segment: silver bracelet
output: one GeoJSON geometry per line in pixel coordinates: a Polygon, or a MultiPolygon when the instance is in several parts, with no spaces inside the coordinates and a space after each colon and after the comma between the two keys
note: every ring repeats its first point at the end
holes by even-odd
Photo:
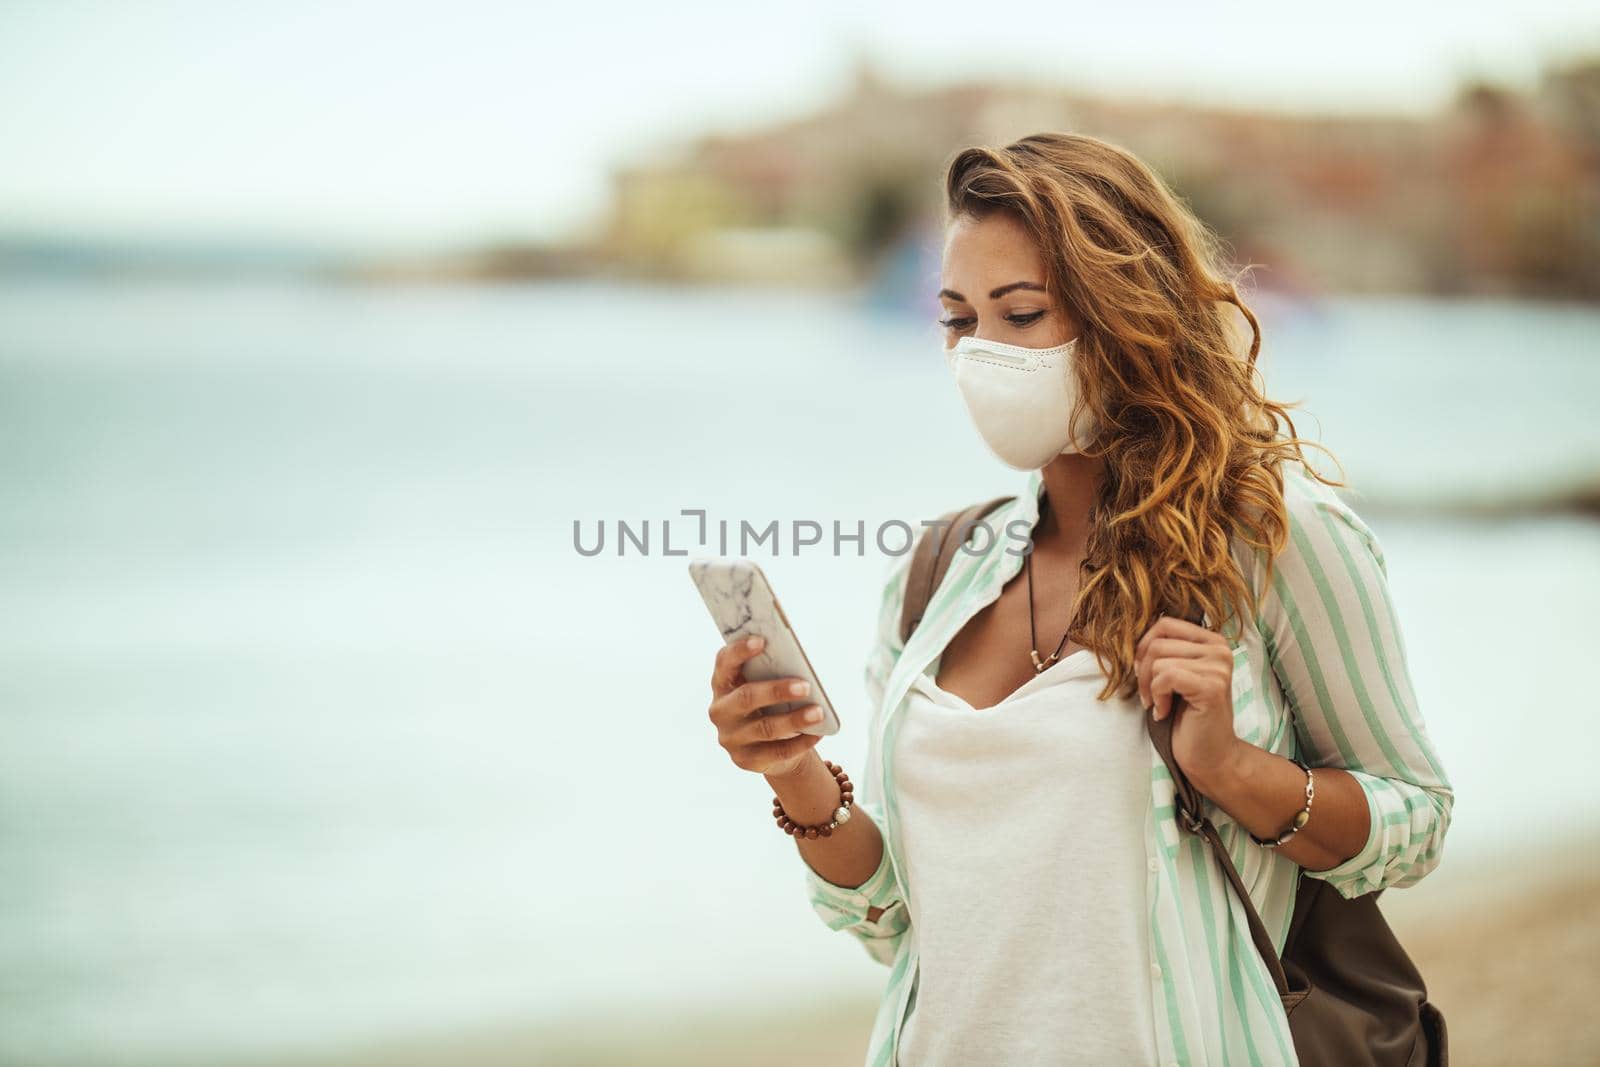
{"type": "Polygon", "coordinates": [[[1311,768],[1298,758],[1290,757],[1306,773],[1305,802],[1304,806],[1294,817],[1289,827],[1274,838],[1261,838],[1251,833],[1251,839],[1265,848],[1275,848],[1285,843],[1308,822],[1314,797],[1314,778],[1311,768]]]}

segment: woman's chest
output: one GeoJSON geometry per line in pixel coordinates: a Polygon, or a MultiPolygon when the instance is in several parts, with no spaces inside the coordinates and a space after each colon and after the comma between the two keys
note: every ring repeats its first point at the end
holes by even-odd
{"type": "Polygon", "coordinates": [[[1034,676],[992,708],[978,709],[935,684],[931,673],[916,679],[907,695],[892,747],[898,806],[904,816],[979,827],[987,820],[1013,827],[1033,821],[1028,809],[1086,813],[1098,807],[1138,808],[1148,799],[1153,754],[1139,707],[1131,698],[1096,699],[1104,679],[1087,651],[1034,676]]]}
{"type": "Polygon", "coordinates": [[[1090,657],[1080,657],[1045,672],[1036,683],[992,709],[976,710],[924,678],[912,685],[891,750],[897,817],[895,829],[911,884],[917,886],[915,916],[938,916],[979,884],[1020,914],[1049,904],[1036,899],[1039,885],[1098,894],[1109,884],[1126,889],[1144,884],[1146,828],[1152,808],[1152,750],[1136,701],[1094,699],[1103,682],[1090,657]]]}
{"type": "Polygon", "coordinates": [[[979,709],[998,705],[1038,673],[1084,649],[1068,632],[1068,615],[1078,587],[1072,569],[1063,564],[1044,568],[1036,581],[1037,589],[1032,597],[1023,577],[1013,576],[953,632],[938,657],[935,672],[941,688],[958,695],[979,709]]]}

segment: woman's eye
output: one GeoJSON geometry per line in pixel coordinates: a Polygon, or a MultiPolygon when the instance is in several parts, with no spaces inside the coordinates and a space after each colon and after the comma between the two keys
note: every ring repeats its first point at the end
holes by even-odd
{"type": "MultiPolygon", "coordinates": [[[[1044,316],[1046,312],[1041,310],[1037,312],[1005,316],[1006,321],[1015,326],[1024,327],[1032,324],[1044,316]]],[[[971,325],[973,321],[972,317],[939,319],[939,325],[952,329],[964,329],[971,325]]]]}

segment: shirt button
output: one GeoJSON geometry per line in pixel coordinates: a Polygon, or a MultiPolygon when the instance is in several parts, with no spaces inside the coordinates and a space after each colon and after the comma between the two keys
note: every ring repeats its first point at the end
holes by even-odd
{"type": "Polygon", "coordinates": [[[1159,980],[1162,976],[1162,971],[1160,966],[1156,964],[1152,964],[1150,969],[1152,977],[1159,980]]]}
{"type": "Polygon", "coordinates": [[[1148,870],[1152,873],[1156,873],[1159,868],[1158,860],[1151,858],[1148,862],[1148,870]]]}

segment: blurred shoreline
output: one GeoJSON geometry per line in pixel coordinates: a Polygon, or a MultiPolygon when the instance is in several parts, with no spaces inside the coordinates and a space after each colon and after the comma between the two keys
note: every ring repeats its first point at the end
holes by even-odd
{"type": "Polygon", "coordinates": [[[1564,515],[1600,519],[1600,476],[1576,472],[1566,482],[1550,476],[1544,484],[1532,483],[1480,491],[1435,492],[1425,496],[1419,494],[1364,491],[1350,496],[1361,511],[1373,517],[1417,518],[1448,518],[1469,521],[1486,521],[1519,518],[1552,517],[1564,515]]]}
{"type": "MultiPolygon", "coordinates": [[[[1430,998],[1446,1015],[1455,1067],[1593,1063],[1600,1057],[1600,1018],[1591,1007],[1600,977],[1600,832],[1562,843],[1442,865],[1419,885],[1384,893],[1384,911],[1427,980],[1430,998]]],[[[400,1039],[299,1058],[238,1060],[232,1067],[417,1067],[448,1063],[458,1067],[509,1067],[534,1063],[579,1067],[628,1064],[643,1067],[732,1067],[758,1063],[768,1067],[858,1063],[863,1058],[876,1004],[874,996],[829,999],[822,993],[785,995],[776,976],[762,1000],[774,1006],[721,1005],[694,1012],[653,1013],[630,1004],[611,1014],[583,1014],[550,1025],[507,1026],[400,1039]]],[[[819,926],[817,952],[845,951],[843,936],[831,941],[819,926]]]]}

